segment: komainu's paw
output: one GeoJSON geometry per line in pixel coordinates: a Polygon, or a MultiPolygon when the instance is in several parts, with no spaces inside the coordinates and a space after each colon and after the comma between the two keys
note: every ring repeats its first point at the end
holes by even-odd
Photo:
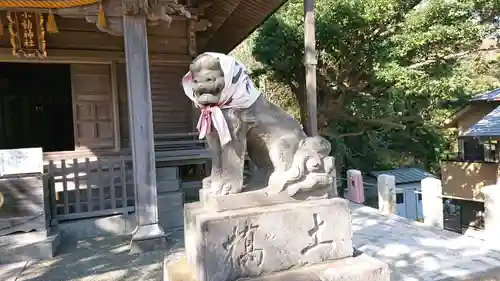
{"type": "Polygon", "coordinates": [[[237,193],[241,192],[241,190],[238,190],[231,185],[230,181],[226,180],[221,177],[213,176],[212,176],[205,178],[203,181],[203,188],[208,190],[208,193],[215,196],[225,195],[237,193]]]}
{"type": "Polygon", "coordinates": [[[332,186],[333,182],[333,178],[329,175],[325,173],[311,173],[306,176],[304,180],[290,185],[285,189],[289,196],[293,196],[300,192],[308,192],[314,189],[318,189],[325,188],[332,186]]]}

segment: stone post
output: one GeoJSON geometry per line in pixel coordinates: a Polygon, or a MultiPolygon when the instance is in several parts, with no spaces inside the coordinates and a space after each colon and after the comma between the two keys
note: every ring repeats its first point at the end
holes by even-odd
{"type": "Polygon", "coordinates": [[[442,187],[440,179],[429,177],[421,180],[422,203],[424,222],[424,224],[431,226],[437,227],[443,229],[444,227],[443,205],[442,198],[442,187]]]}
{"type": "Polygon", "coordinates": [[[364,192],[364,188],[362,176],[361,171],[353,169],[347,171],[347,182],[348,190],[347,199],[351,201],[359,204],[363,204],[365,200],[364,192]]]}
{"type": "Polygon", "coordinates": [[[484,198],[484,207],[485,211],[484,216],[485,229],[484,233],[485,241],[489,243],[493,246],[499,245],[498,240],[498,231],[500,228],[500,190],[498,185],[491,185],[483,188],[484,198]]]}
{"type": "Polygon", "coordinates": [[[382,175],[378,176],[377,180],[378,198],[378,204],[380,212],[387,215],[392,214],[396,214],[396,196],[395,177],[390,175],[382,175]]]}

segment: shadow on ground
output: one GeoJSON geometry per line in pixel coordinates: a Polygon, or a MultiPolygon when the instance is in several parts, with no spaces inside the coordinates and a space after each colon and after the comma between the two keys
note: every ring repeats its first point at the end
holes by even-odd
{"type": "MultiPolygon", "coordinates": [[[[388,264],[391,269],[391,280],[398,281],[437,280],[500,280],[500,251],[488,248],[488,244],[480,240],[451,232],[428,227],[416,222],[412,222],[396,216],[384,216],[375,209],[354,204],[350,204],[352,215],[354,245],[359,250],[388,264]]],[[[0,273],[0,280],[5,281],[150,281],[162,281],[163,262],[164,258],[175,260],[182,256],[184,248],[182,230],[169,235],[168,250],[136,254],[128,254],[130,238],[126,236],[88,239],[64,243],[61,247],[58,256],[53,259],[25,264],[11,265],[0,273]]]]}
{"type": "MultiPolygon", "coordinates": [[[[163,272],[163,260],[166,255],[173,256],[178,252],[183,250],[183,243],[181,234],[175,233],[169,236],[168,242],[169,248],[166,250],[149,252],[141,254],[129,254],[129,250],[130,236],[96,238],[74,241],[65,241],[61,246],[58,254],[54,259],[28,263],[19,275],[15,281],[110,281],[118,280],[123,281],[161,281],[163,272]]],[[[15,269],[8,271],[15,274],[15,269]]],[[[4,276],[0,276],[3,281],[4,276]]]]}
{"type": "Polygon", "coordinates": [[[500,276],[500,252],[494,249],[489,248],[488,244],[478,239],[434,228],[427,227],[420,223],[414,222],[395,216],[384,216],[377,210],[355,204],[351,204],[353,227],[353,240],[355,247],[369,255],[387,263],[391,269],[391,280],[405,281],[428,280],[472,280],[476,281],[483,280],[500,280],[500,279],[486,279],[492,276],[500,276]]]}

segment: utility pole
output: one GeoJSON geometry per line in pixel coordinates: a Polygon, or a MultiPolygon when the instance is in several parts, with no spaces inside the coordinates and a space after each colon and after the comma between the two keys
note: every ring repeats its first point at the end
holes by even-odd
{"type": "Polygon", "coordinates": [[[307,107],[307,122],[308,126],[306,133],[310,136],[314,136],[318,134],[317,109],[317,97],[316,74],[316,65],[317,63],[315,45],[315,0],[304,0],[304,39],[305,55],[304,59],[305,73],[305,83],[307,107]]]}

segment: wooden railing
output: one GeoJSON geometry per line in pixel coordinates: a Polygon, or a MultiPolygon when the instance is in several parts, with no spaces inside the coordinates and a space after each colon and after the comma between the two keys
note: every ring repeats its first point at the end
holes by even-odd
{"type": "Polygon", "coordinates": [[[134,211],[134,193],[132,167],[130,157],[124,156],[100,158],[98,157],[88,158],[76,158],[69,160],[63,159],[58,161],[50,160],[46,168],[50,177],[52,196],[55,200],[52,201],[53,211],[57,220],[65,220],[108,215],[123,213],[134,211]]]}
{"type": "MultiPolygon", "coordinates": [[[[110,155],[97,156],[92,153],[83,154],[73,153],[59,155],[56,159],[48,158],[45,164],[45,170],[49,175],[50,181],[52,212],[54,218],[59,221],[95,217],[133,212],[135,200],[134,195],[133,172],[131,152],[128,148],[110,155]]],[[[195,163],[204,163],[211,158],[203,140],[194,139],[195,133],[185,134],[155,135],[156,167],[179,166],[195,163]]]]}

